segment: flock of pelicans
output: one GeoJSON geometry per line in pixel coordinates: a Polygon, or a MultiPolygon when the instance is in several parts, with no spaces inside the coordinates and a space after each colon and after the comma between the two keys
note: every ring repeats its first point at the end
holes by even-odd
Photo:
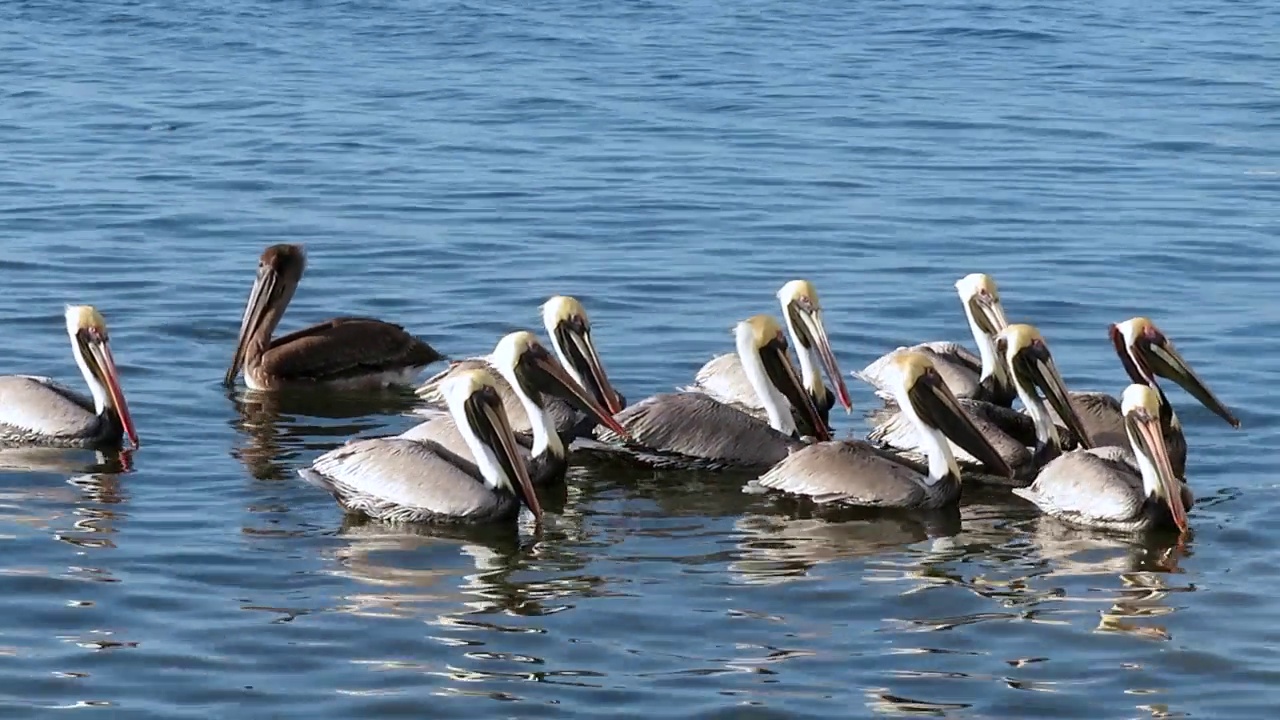
{"type": "MultiPolygon", "coordinates": [[[[1067,390],[1044,339],[1032,325],[1008,323],[994,280],[972,273],[955,283],[979,353],[952,342],[930,342],[895,349],[851,375],[873,386],[885,404],[871,413],[874,426],[867,440],[833,440],[827,417],[837,401],[849,412],[853,407],[826,332],[815,288],[805,280],[788,281],[777,294],[786,328],[770,315],[751,316],[734,327],[735,352],[710,359],[687,387],[628,405],[606,376],[584,307],[573,297],[554,296],[540,308],[553,353],[527,330],[502,336],[491,354],[453,363],[416,390],[429,404],[426,421],[397,436],[353,440],[321,456],[299,475],[331,494],[346,512],[392,522],[513,522],[525,504],[540,521],[539,486],[564,480],[570,445],[611,453],[654,468],[759,471],[743,490],[804,496],[815,502],[875,508],[942,509],[958,504],[963,481],[1004,485],[1046,513],[1074,524],[1128,531],[1162,528],[1185,532],[1192,495],[1184,480],[1187,447],[1182,427],[1156,377],[1172,380],[1235,428],[1240,422],[1198,377],[1154,323],[1141,316],[1110,326],[1110,338],[1130,383],[1120,396],[1067,390]],[[789,346],[798,353],[799,373],[788,355],[789,346]]],[[[305,251],[298,245],[274,245],[263,252],[225,381],[230,386],[242,371],[249,389],[267,392],[289,386],[363,388],[407,384],[442,355],[397,325],[367,318],[338,318],[272,339],[305,269],[305,251]]],[[[0,444],[119,448],[125,435],[135,448],[139,442],[109,346],[105,320],[92,306],[71,306],[65,313],[73,353],[93,397],[84,397],[40,376],[0,376],[0,444]]]]}

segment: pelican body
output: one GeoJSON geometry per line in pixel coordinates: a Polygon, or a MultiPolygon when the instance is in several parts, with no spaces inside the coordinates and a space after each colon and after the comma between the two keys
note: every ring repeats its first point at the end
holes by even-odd
{"type": "MultiPolygon", "coordinates": [[[[612,387],[592,340],[590,321],[582,304],[575,298],[568,296],[553,296],[542,305],[542,318],[554,351],[562,366],[579,386],[588,390],[596,405],[606,408],[611,417],[625,407],[625,398],[612,387]]],[[[455,373],[475,369],[484,369],[496,372],[495,382],[514,431],[520,436],[538,432],[538,423],[525,411],[528,407],[521,396],[505,379],[506,375],[491,355],[459,361],[429,379],[414,392],[433,404],[443,401],[438,388],[441,382],[455,373]]],[[[542,410],[549,415],[562,443],[571,442],[574,437],[588,437],[599,418],[557,394],[544,395],[539,400],[542,410]]]]}
{"type": "Polygon", "coordinates": [[[790,408],[800,407],[821,440],[831,437],[787,357],[787,342],[778,321],[766,315],[754,316],[737,324],[734,330],[737,352],[749,380],[768,416],[767,422],[701,392],[659,393],[625,409],[614,417],[631,434],[629,443],[613,431],[598,428],[596,437],[652,467],[690,469],[763,468],[779,462],[791,450],[803,446],[790,408]]]}
{"type": "MultiPolygon", "coordinates": [[[[812,400],[825,426],[828,422],[830,410],[838,399],[847,412],[853,410],[850,397],[830,344],[816,290],[808,280],[791,280],[777,292],[791,341],[795,347],[800,365],[802,383],[812,400]],[[820,366],[836,390],[833,394],[822,381],[820,366]]],[[[696,374],[694,384],[680,389],[689,392],[702,392],[723,403],[735,406],[763,420],[768,415],[752,385],[738,354],[727,353],[712,358],[696,374]]],[[[801,434],[815,435],[814,428],[807,426],[806,414],[792,407],[801,434]]]]}
{"type": "Polygon", "coordinates": [[[934,510],[957,504],[961,496],[961,473],[948,444],[948,437],[972,453],[996,471],[1009,476],[1013,472],[973,424],[928,355],[917,350],[900,353],[882,369],[885,386],[893,390],[895,400],[915,425],[927,452],[928,466],[926,471],[865,441],[851,440],[820,442],[798,449],[747,486],[748,491],[771,490],[809,498],[816,503],[878,508],[934,510]]]}
{"type": "Polygon", "coordinates": [[[256,390],[271,390],[298,385],[309,386],[322,385],[338,388],[382,387],[408,383],[426,367],[443,358],[430,345],[408,333],[401,326],[370,318],[356,317],[337,317],[272,340],[274,332],[295,292],[305,269],[306,255],[302,245],[280,244],[266,248],[260,259],[257,276],[245,308],[233,358],[223,382],[230,386],[243,368],[247,387],[256,390]]]}
{"type": "Polygon", "coordinates": [[[463,436],[474,461],[458,455],[433,442],[394,437],[354,440],[321,456],[309,467],[298,471],[304,479],[330,493],[346,512],[388,522],[453,524],[510,521],[517,517],[522,502],[540,519],[541,507],[490,375],[483,370],[461,372],[443,382],[441,388],[451,414],[463,436]]]}
{"type": "Polygon", "coordinates": [[[104,449],[118,449],[126,434],[132,447],[139,447],[138,437],[127,404],[110,347],[106,323],[100,313],[92,306],[67,306],[65,313],[66,329],[71,341],[72,352],[92,396],[85,397],[45,377],[22,375],[0,376],[0,445],[104,449]]]}
{"type": "MultiPolygon", "coordinates": [[[[973,456],[953,442],[949,445],[960,465],[973,479],[983,483],[1024,486],[1032,481],[1040,469],[1069,445],[1091,447],[1081,420],[1070,405],[1068,392],[1047,345],[1037,328],[1027,324],[1010,324],[996,335],[994,345],[1000,361],[1006,368],[1011,383],[1028,411],[1026,415],[991,402],[972,399],[959,399],[959,403],[973,424],[1014,473],[1011,477],[983,465],[973,456]],[[1042,391],[1045,399],[1064,421],[1068,437],[1064,438],[1036,391],[1042,391]]],[[[922,436],[917,426],[901,408],[886,408],[880,421],[867,437],[912,460],[922,454],[922,436]]]]}
{"type": "Polygon", "coordinates": [[[895,354],[908,351],[926,354],[931,359],[935,370],[945,381],[956,397],[982,400],[1006,407],[1011,406],[1016,394],[994,348],[994,336],[1008,325],[996,283],[990,276],[982,273],[972,273],[956,281],[955,287],[962,301],[967,320],[979,351],[978,357],[955,342],[927,342],[908,347],[900,347],[882,356],[853,376],[873,386],[878,396],[890,401],[894,396],[888,380],[894,376],[891,367],[895,354]]]}
{"type": "MultiPolygon", "coordinates": [[[[536,485],[563,480],[567,467],[567,447],[558,433],[553,419],[546,410],[549,398],[554,397],[584,411],[595,421],[625,436],[626,431],[546,349],[531,332],[517,331],[502,337],[490,358],[490,362],[505,381],[505,386],[515,394],[532,426],[531,448],[526,449],[522,441],[517,451],[528,468],[531,480],[536,485]]],[[[455,419],[450,414],[441,414],[402,433],[399,437],[417,440],[430,440],[460,456],[473,460],[465,437],[455,419]]],[[[495,377],[495,389],[500,387],[495,377]]]]}
{"type": "MultiPolygon", "coordinates": [[[[1136,317],[1109,327],[1109,336],[1131,382],[1152,386],[1163,399],[1161,406],[1161,425],[1165,444],[1175,476],[1181,478],[1185,476],[1187,445],[1183,428],[1157,381],[1157,376],[1173,380],[1207,408],[1237,429],[1241,422],[1209,389],[1175,348],[1171,340],[1148,318],[1136,317]]],[[[1120,401],[1108,394],[1100,392],[1074,392],[1070,394],[1070,405],[1080,419],[1093,447],[1128,447],[1127,425],[1120,401]]]]}
{"type": "Polygon", "coordinates": [[[1130,447],[1129,454],[1116,446],[1074,451],[1061,455],[1046,465],[1030,487],[1012,490],[1018,495],[1032,502],[1046,514],[1075,525],[1130,532],[1158,529],[1174,529],[1185,532],[1187,528],[1186,510],[1194,503],[1191,492],[1175,475],[1165,446],[1161,418],[1163,400],[1156,388],[1136,382],[1124,390],[1122,404],[1125,429],[1130,447]]]}

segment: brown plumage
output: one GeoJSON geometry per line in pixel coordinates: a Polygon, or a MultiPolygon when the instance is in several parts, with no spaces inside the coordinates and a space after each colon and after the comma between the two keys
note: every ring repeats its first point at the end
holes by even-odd
{"type": "Polygon", "coordinates": [[[301,245],[282,244],[268,247],[260,259],[258,274],[245,310],[235,353],[225,379],[229,385],[242,368],[245,372],[246,384],[253,389],[268,390],[294,384],[324,384],[342,386],[383,386],[410,382],[424,367],[444,358],[436,350],[398,325],[365,317],[340,317],[331,319],[272,340],[271,335],[281,320],[305,269],[305,252],[301,245]]]}

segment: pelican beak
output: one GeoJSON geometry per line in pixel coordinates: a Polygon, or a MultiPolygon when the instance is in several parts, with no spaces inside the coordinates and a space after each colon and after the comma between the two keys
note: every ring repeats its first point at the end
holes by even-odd
{"type": "Polygon", "coordinates": [[[1036,340],[1015,354],[1013,371],[1021,374],[1029,384],[1039,388],[1068,429],[1075,437],[1081,448],[1088,449],[1093,447],[1083,427],[1083,422],[1071,404],[1067,389],[1046,344],[1040,340],[1036,340]]]}
{"type": "Polygon", "coordinates": [[[580,376],[586,386],[596,398],[598,404],[607,408],[610,414],[615,414],[624,408],[623,398],[611,386],[593,343],[590,332],[585,323],[563,320],[556,325],[555,333],[558,344],[580,376]]]}
{"type": "Polygon", "coordinates": [[[970,309],[975,322],[983,332],[994,338],[999,332],[1009,326],[1000,300],[989,292],[985,290],[979,290],[969,299],[970,309]]]}
{"type": "Polygon", "coordinates": [[[101,379],[107,390],[112,404],[118,415],[123,428],[133,448],[137,449],[140,445],[137,433],[119,379],[119,374],[107,341],[98,339],[89,339],[85,344],[85,348],[101,374],[101,379]]]}
{"type": "Polygon", "coordinates": [[[598,422],[624,438],[632,438],[624,427],[618,423],[611,413],[600,406],[587,390],[580,384],[542,347],[538,346],[536,350],[526,353],[527,360],[537,379],[541,381],[540,386],[592,415],[598,422]]]}
{"type": "Polygon", "coordinates": [[[1174,381],[1206,407],[1235,428],[1240,427],[1240,422],[1228,408],[1220,401],[1191,368],[1167,337],[1153,326],[1147,326],[1146,331],[1137,337],[1130,351],[1146,369],[1155,374],[1174,381]]]}
{"type": "Polygon", "coordinates": [[[1013,470],[975,426],[956,398],[936,370],[930,369],[919,377],[909,391],[908,396],[917,415],[922,421],[937,429],[958,445],[963,448],[994,472],[1009,477],[1013,477],[1013,470]]]}
{"type": "Polygon", "coordinates": [[[793,301],[790,308],[795,319],[805,328],[808,339],[817,353],[824,370],[835,389],[838,400],[848,413],[853,410],[850,396],[835,358],[821,314],[821,310],[793,301]]]}
{"type": "Polygon", "coordinates": [[[1183,502],[1181,484],[1174,475],[1163,438],[1158,414],[1149,413],[1143,408],[1139,408],[1126,414],[1125,422],[1129,435],[1138,450],[1154,468],[1157,476],[1156,494],[1167,503],[1173,520],[1181,532],[1186,532],[1188,528],[1186,510],[1183,502]]]}
{"type": "Polygon", "coordinates": [[[272,266],[263,264],[259,269],[257,277],[250,293],[248,302],[245,308],[234,354],[230,365],[224,378],[224,385],[232,385],[243,365],[249,342],[272,307],[280,285],[280,275],[272,266]]]}
{"type": "Polygon", "coordinates": [[[497,392],[490,387],[476,392],[468,399],[466,415],[478,437],[493,450],[496,459],[511,485],[511,490],[533,513],[536,520],[541,521],[543,512],[527,469],[518,452],[515,438],[497,392]]]}
{"type": "Polygon", "coordinates": [[[788,400],[794,408],[798,409],[807,416],[818,440],[825,441],[831,439],[830,431],[822,420],[811,395],[803,386],[787,354],[785,343],[780,337],[759,348],[761,359],[769,379],[788,400]]]}

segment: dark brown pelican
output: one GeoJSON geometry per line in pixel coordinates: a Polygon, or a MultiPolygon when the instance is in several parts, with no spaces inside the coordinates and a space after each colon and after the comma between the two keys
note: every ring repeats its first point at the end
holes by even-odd
{"type": "Polygon", "coordinates": [[[768,467],[785,457],[789,451],[804,445],[791,412],[793,406],[801,407],[817,430],[819,440],[831,437],[789,360],[785,336],[779,323],[768,315],[756,315],[735,325],[736,349],[751,384],[768,415],[766,422],[698,391],[657,394],[627,408],[615,416],[633,440],[628,442],[609,429],[596,429],[598,439],[652,467],[714,470],[735,467],[768,467]]]}
{"type": "MultiPolygon", "coordinates": [[[[553,395],[583,409],[597,422],[621,434],[626,432],[562,366],[538,341],[531,332],[517,331],[502,337],[488,361],[501,376],[494,378],[494,385],[500,394],[509,393],[516,395],[532,425],[532,437],[529,451],[522,444],[517,450],[528,467],[531,479],[535,485],[562,480],[568,465],[566,448],[545,408],[547,396],[553,395]]],[[[466,440],[452,415],[441,414],[401,434],[402,438],[433,441],[459,456],[472,460],[466,440]]]]}
{"type": "Polygon", "coordinates": [[[369,318],[353,317],[334,318],[275,339],[271,338],[296,290],[305,269],[305,251],[301,245],[279,244],[267,248],[260,258],[257,276],[244,313],[235,352],[224,381],[229,386],[243,367],[247,387],[256,390],[272,390],[288,385],[325,385],[344,388],[375,387],[409,383],[427,366],[443,358],[431,346],[407,332],[400,326],[369,318]]]}
{"type": "Polygon", "coordinates": [[[968,418],[927,354],[914,351],[901,352],[881,369],[885,386],[894,391],[894,399],[916,425],[928,458],[927,470],[861,440],[819,442],[796,450],[746,487],[751,493],[770,490],[807,497],[820,504],[832,503],[877,508],[939,509],[957,504],[961,496],[961,475],[947,439],[955,441],[995,471],[1007,476],[1013,472],[968,418]]]}
{"type": "MultiPolygon", "coordinates": [[[[598,405],[615,414],[625,407],[625,398],[612,387],[595,348],[591,333],[591,325],[584,307],[577,299],[569,296],[554,296],[542,305],[542,317],[553,348],[563,367],[581,387],[588,389],[598,405]]],[[[550,417],[562,441],[567,443],[576,437],[589,437],[597,420],[560,397],[543,395],[543,408],[550,417]]],[[[470,369],[501,370],[494,367],[492,355],[459,361],[429,379],[415,391],[418,395],[434,405],[442,402],[438,388],[440,382],[454,373],[470,369]]],[[[498,376],[497,386],[514,431],[523,436],[535,431],[535,425],[526,412],[522,399],[498,376]]],[[[423,413],[433,417],[438,413],[432,408],[423,413]]]]}
{"type": "MultiPolygon", "coordinates": [[[[822,318],[822,313],[815,287],[808,280],[793,280],[786,283],[777,293],[791,340],[799,359],[802,383],[812,398],[824,423],[828,422],[830,410],[838,399],[847,412],[853,410],[849,394],[836,360],[822,318]],[[823,369],[836,390],[834,394],[824,385],[819,369],[823,369]]],[[[713,357],[696,373],[694,384],[679,389],[689,392],[702,392],[723,403],[735,406],[756,417],[763,419],[767,417],[766,410],[759,400],[737,355],[732,352],[713,357]]],[[[813,429],[805,426],[805,415],[792,408],[802,433],[812,435],[813,429]]]]}
{"type": "Polygon", "coordinates": [[[875,387],[877,395],[887,400],[893,399],[892,389],[887,386],[885,378],[893,376],[887,369],[894,354],[908,350],[925,353],[932,360],[934,367],[957,397],[983,400],[1008,407],[1017,395],[993,346],[994,336],[1008,325],[995,281],[988,274],[972,273],[955,282],[972,333],[979,350],[979,357],[957,343],[935,341],[897,349],[880,357],[860,372],[854,372],[853,376],[875,387]]]}
{"type": "Polygon", "coordinates": [[[1030,487],[1012,491],[1037,505],[1044,513],[1076,525],[1132,532],[1154,529],[1175,529],[1185,532],[1187,528],[1186,510],[1194,503],[1191,490],[1175,476],[1165,445],[1161,418],[1164,401],[1155,387],[1136,383],[1124,390],[1121,410],[1131,452],[1115,446],[1073,451],[1060,456],[1044,467],[1030,487]]]}
{"type": "MultiPolygon", "coordinates": [[[[966,476],[978,482],[1022,486],[1029,484],[1044,465],[1068,447],[1076,447],[1085,436],[1082,422],[1069,404],[1069,395],[1046,342],[1037,329],[1029,324],[1011,324],[995,336],[994,346],[1023,404],[1029,409],[1028,415],[990,402],[971,399],[959,399],[960,405],[978,430],[997,451],[1006,465],[1015,470],[1012,478],[983,467],[975,457],[951,441],[950,447],[966,476]],[[1036,389],[1064,420],[1067,429],[1059,431],[1036,389]]],[[[923,455],[922,435],[917,424],[899,408],[895,406],[883,410],[868,438],[913,461],[923,455]]]]}
{"type": "Polygon", "coordinates": [[[471,523],[513,520],[518,514],[521,501],[540,519],[543,512],[493,383],[493,377],[483,369],[461,372],[443,382],[441,389],[453,418],[461,430],[475,462],[451,452],[432,442],[389,437],[354,440],[319,457],[311,467],[298,470],[304,479],[330,493],[346,512],[391,522],[471,523]]]}
{"type": "Polygon", "coordinates": [[[75,448],[119,448],[125,434],[134,448],[139,447],[138,437],[127,405],[109,343],[107,327],[103,316],[92,306],[66,306],[65,317],[67,332],[70,337],[73,355],[91,392],[91,398],[75,392],[46,377],[22,375],[0,376],[0,445],[45,446],[75,448]]]}
{"type": "MultiPolygon", "coordinates": [[[[1182,357],[1164,333],[1147,317],[1135,317],[1110,327],[1109,334],[1131,382],[1150,385],[1163,397],[1164,393],[1156,380],[1157,376],[1173,380],[1206,407],[1237,429],[1241,423],[1232,413],[1208,388],[1182,357]]],[[[1128,447],[1126,424],[1120,402],[1111,395],[1100,392],[1071,392],[1070,397],[1072,407],[1078,415],[1093,447],[1128,447]]],[[[1185,477],[1187,446],[1182,426],[1167,398],[1161,405],[1165,444],[1176,478],[1185,477]]],[[[1061,423],[1058,415],[1054,420],[1061,423]]]]}

